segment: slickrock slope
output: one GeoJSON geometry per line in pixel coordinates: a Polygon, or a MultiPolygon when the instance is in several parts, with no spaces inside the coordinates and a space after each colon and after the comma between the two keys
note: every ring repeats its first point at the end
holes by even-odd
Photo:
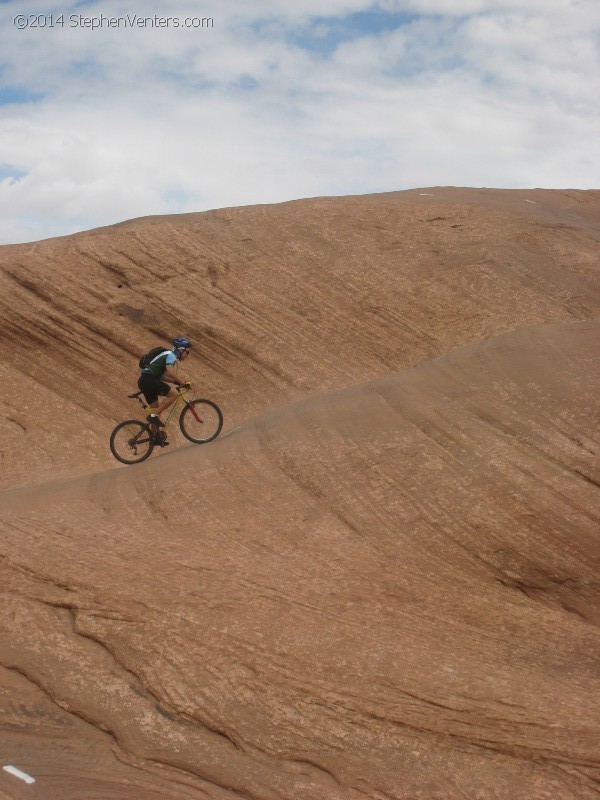
{"type": "MultiPolygon", "coordinates": [[[[206,797],[221,797],[212,782],[236,797],[336,800],[343,798],[594,798],[599,788],[600,604],[596,376],[590,367],[598,351],[600,324],[585,322],[532,328],[461,350],[398,375],[324,397],[304,401],[255,420],[205,449],[191,446],[132,469],[113,470],[32,491],[27,488],[6,493],[4,665],[38,687],[60,707],[114,738],[122,757],[162,779],[161,763],[206,782],[206,797]]],[[[36,753],[48,782],[43,797],[85,797],[85,784],[64,790],[61,757],[51,750],[52,764],[36,753]]],[[[119,796],[118,776],[104,775],[104,797],[119,796]]],[[[23,749],[39,723],[33,714],[22,729],[23,749]]],[[[175,782],[168,797],[189,796],[175,782]]]]}
{"type": "Polygon", "coordinates": [[[4,286],[2,339],[9,380],[26,395],[6,397],[3,454],[2,527],[0,533],[0,766],[14,765],[37,779],[29,785],[0,770],[0,797],[39,800],[465,800],[591,800],[600,796],[600,468],[598,457],[600,323],[597,260],[599,192],[428,190],[372,197],[323,200],[131,223],[75,237],[0,250],[4,286]],[[226,434],[209,446],[175,444],[137,467],[119,467],[103,454],[113,422],[134,409],[122,400],[140,351],[174,328],[199,342],[196,379],[226,409],[226,434]],[[245,257],[243,238],[254,238],[255,260],[245,257]],[[202,260],[212,240],[214,274],[202,260]],[[121,284],[111,287],[118,252],[121,284]]]}
{"type": "Polygon", "coordinates": [[[196,359],[189,365],[200,392],[219,401],[230,425],[307,395],[342,388],[403,369],[456,348],[532,324],[592,318],[599,315],[598,250],[600,243],[600,191],[515,191],[436,188],[362,197],[317,199],[282,204],[140,220],[45,242],[0,248],[0,353],[6,376],[0,388],[0,460],[3,486],[111,465],[106,436],[115,423],[138,409],[125,395],[136,386],[138,357],[152,346],[183,332],[196,343],[196,359]]]}

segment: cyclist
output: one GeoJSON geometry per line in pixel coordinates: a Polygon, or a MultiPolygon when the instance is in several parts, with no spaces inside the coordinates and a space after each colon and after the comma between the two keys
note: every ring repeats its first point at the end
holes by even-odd
{"type": "Polygon", "coordinates": [[[192,345],[186,338],[177,337],[172,340],[173,349],[164,351],[153,358],[147,366],[143,368],[137,384],[144,395],[149,406],[153,411],[147,415],[147,421],[153,424],[153,433],[158,432],[158,427],[165,425],[160,419],[159,415],[176,401],[178,394],[176,387],[190,386],[189,381],[182,380],[177,376],[178,362],[187,360],[192,345]],[[165,397],[159,404],[159,396],[165,397]]]}

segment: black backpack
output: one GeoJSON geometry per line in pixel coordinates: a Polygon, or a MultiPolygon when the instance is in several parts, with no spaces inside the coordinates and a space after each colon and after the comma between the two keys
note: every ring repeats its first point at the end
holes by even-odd
{"type": "Polygon", "coordinates": [[[139,367],[143,369],[148,366],[153,360],[155,358],[164,352],[170,352],[169,349],[163,346],[159,346],[152,349],[142,357],[139,362],[139,367]]]}

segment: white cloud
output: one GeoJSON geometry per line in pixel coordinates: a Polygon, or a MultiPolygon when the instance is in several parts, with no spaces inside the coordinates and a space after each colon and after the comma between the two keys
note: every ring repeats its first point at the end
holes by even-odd
{"type": "MultiPolygon", "coordinates": [[[[0,179],[1,242],[35,239],[146,214],[197,210],[326,194],[362,193],[432,185],[598,187],[598,56],[595,43],[596,3],[562,0],[414,0],[379,2],[379,10],[423,16],[385,20],[367,0],[303,0],[284,5],[271,0],[222,0],[214,6],[215,27],[209,30],[121,29],[86,30],[79,28],[16,31],[11,21],[15,13],[28,13],[25,2],[0,3],[0,99],[3,86],[38,97],[35,101],[0,105],[0,161],[26,174],[18,180],[0,179]],[[346,15],[371,10],[358,18],[346,15]]],[[[86,16],[123,16],[118,2],[76,6],[86,16]]],[[[197,17],[198,5],[161,2],[156,14],[197,17]]],[[[55,2],[37,3],[37,13],[49,13],[55,2]]]]}

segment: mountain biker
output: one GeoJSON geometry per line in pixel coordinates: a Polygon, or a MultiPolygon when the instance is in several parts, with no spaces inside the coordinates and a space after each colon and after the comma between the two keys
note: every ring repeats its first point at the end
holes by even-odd
{"type": "Polygon", "coordinates": [[[192,385],[188,382],[177,377],[178,362],[187,360],[192,345],[186,338],[177,337],[172,340],[173,350],[164,349],[164,351],[151,360],[149,364],[143,368],[137,384],[144,395],[150,408],[154,409],[146,418],[148,422],[152,423],[154,434],[158,431],[159,426],[165,427],[159,415],[176,401],[178,394],[176,386],[183,387],[192,385]],[[159,404],[159,396],[165,397],[159,404]]]}

